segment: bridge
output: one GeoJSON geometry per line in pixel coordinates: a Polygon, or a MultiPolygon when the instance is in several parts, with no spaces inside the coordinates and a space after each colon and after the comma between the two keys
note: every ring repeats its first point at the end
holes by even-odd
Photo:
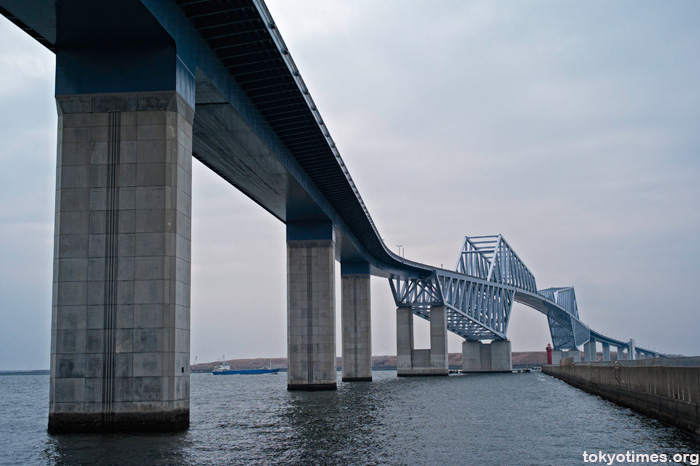
{"type": "Polygon", "coordinates": [[[508,371],[512,369],[510,343],[507,339],[507,330],[513,302],[518,302],[539,311],[547,317],[554,349],[554,357],[557,361],[564,357],[564,351],[569,350],[571,357],[580,360],[579,346],[584,345],[584,361],[597,361],[597,344],[601,342],[604,361],[611,361],[610,346],[616,347],[618,357],[631,359],[663,356],[653,350],[636,346],[633,340],[622,341],[593,330],[580,321],[574,287],[549,288],[538,291],[535,277],[502,235],[466,237],[454,271],[436,268],[429,277],[397,277],[390,280],[392,290],[399,314],[405,323],[398,327],[399,375],[412,375],[445,373],[446,366],[438,366],[432,354],[429,363],[416,364],[412,359],[418,358],[427,361],[426,354],[418,353],[411,347],[412,335],[410,312],[431,322],[431,347],[439,348],[442,357],[442,333],[433,328],[434,323],[443,320],[445,329],[464,338],[463,349],[463,371],[508,371]],[[491,341],[490,346],[483,346],[480,341],[491,341]]]}
{"type": "Polygon", "coordinates": [[[335,390],[335,260],[341,263],[343,381],[371,381],[370,275],[388,278],[397,304],[398,375],[447,375],[447,330],[464,337],[463,352],[466,370],[494,371],[511,369],[507,328],[513,302],[521,302],[547,315],[555,350],[577,356],[583,344],[587,360],[595,356],[598,341],[606,358],[612,345],[632,358],[657,355],[652,351],[595,332],[580,321],[573,288],[537,289],[534,277],[502,236],[466,238],[455,271],[409,261],[391,252],[383,242],[318,109],[263,1],[257,0],[0,0],[0,13],[56,55],[56,96],[58,127],[49,428],[50,432],[158,430],[178,430],[189,426],[189,371],[191,198],[192,156],[207,166],[286,225],[288,293],[288,389],[293,390],[335,390]],[[413,348],[413,315],[430,320],[431,349],[413,348]]]}

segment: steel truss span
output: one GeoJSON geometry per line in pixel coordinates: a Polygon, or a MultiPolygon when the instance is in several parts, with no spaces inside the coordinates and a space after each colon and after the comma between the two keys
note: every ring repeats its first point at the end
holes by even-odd
{"type": "MultiPolygon", "coordinates": [[[[629,347],[629,342],[614,339],[593,330],[580,321],[574,287],[556,287],[538,290],[535,277],[502,235],[465,237],[454,271],[435,268],[431,275],[423,277],[394,277],[389,280],[394,299],[397,307],[410,307],[415,315],[429,320],[431,306],[446,306],[448,330],[470,341],[507,339],[507,331],[513,303],[518,302],[537,310],[547,317],[553,344],[555,350],[572,350],[592,340],[621,348],[629,347]]],[[[637,351],[652,354],[659,354],[655,351],[636,346],[637,351]]]]}

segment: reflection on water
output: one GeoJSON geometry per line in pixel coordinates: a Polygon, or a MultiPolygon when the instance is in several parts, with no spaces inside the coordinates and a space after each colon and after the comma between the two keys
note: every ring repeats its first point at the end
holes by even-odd
{"type": "Polygon", "coordinates": [[[592,396],[542,374],[496,374],[407,379],[397,378],[394,372],[375,372],[372,383],[340,383],[337,392],[286,392],[286,375],[234,376],[215,377],[208,374],[192,375],[191,428],[186,432],[175,434],[129,435],[72,435],[50,436],[46,433],[48,409],[48,376],[0,376],[0,465],[72,466],[77,465],[185,465],[454,465],[557,465],[582,464],[583,451],[668,453],[698,453],[700,446],[686,434],[592,396]]]}
{"type": "Polygon", "coordinates": [[[96,465],[148,465],[161,466],[175,464],[186,456],[185,452],[188,443],[186,433],[170,435],[157,434],[147,435],[129,435],[121,434],[99,435],[69,435],[47,436],[44,453],[48,464],[59,466],[96,465]]]}
{"type": "Polygon", "coordinates": [[[338,392],[322,392],[310,393],[296,392],[290,393],[289,400],[281,422],[289,428],[289,435],[284,443],[276,448],[271,448],[269,452],[287,464],[312,465],[322,465],[331,464],[338,465],[379,464],[378,454],[383,450],[378,433],[381,429],[381,422],[377,415],[378,401],[374,393],[375,386],[370,383],[345,384],[338,392]]]}

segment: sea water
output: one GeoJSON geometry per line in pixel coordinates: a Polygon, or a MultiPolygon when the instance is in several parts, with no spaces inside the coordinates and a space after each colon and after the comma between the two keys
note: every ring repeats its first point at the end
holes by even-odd
{"type": "MultiPolygon", "coordinates": [[[[452,375],[448,377],[398,378],[395,372],[373,372],[374,382],[339,383],[337,392],[287,392],[285,374],[216,376],[193,373],[191,377],[191,423],[188,431],[173,434],[51,435],[47,434],[49,378],[45,375],[0,376],[0,465],[380,465],[585,465],[583,453],[623,454],[629,452],[667,455],[700,453],[700,447],[691,436],[572,387],[542,373],[452,375]]],[[[630,464],[661,464],[656,462],[636,462],[630,464]]],[[[665,464],[692,464],[683,462],[665,464]]]]}

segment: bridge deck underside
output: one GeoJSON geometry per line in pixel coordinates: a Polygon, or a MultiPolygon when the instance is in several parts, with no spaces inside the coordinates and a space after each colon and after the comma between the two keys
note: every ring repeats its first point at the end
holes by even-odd
{"type": "MultiPolygon", "coordinates": [[[[446,306],[447,330],[467,340],[494,340],[503,338],[482,325],[448,306],[446,306]]],[[[430,307],[415,307],[411,309],[415,315],[424,319],[430,321],[430,307]]]]}
{"type": "MultiPolygon", "coordinates": [[[[198,73],[197,108],[195,115],[195,132],[203,141],[194,141],[194,151],[197,157],[271,213],[284,222],[311,222],[329,218],[338,228],[341,249],[339,258],[344,262],[369,262],[374,274],[387,277],[393,274],[425,274],[428,267],[399,258],[386,248],[323,120],[276,26],[263,2],[256,0],[219,0],[215,2],[195,0],[175,0],[178,5],[254,108],[256,115],[242,115],[244,120],[263,121],[267,134],[256,131],[260,143],[246,144],[246,151],[231,155],[227,147],[242,147],[235,140],[237,133],[217,131],[231,125],[226,119],[216,118],[223,125],[205,124],[211,113],[204,107],[210,103],[200,99],[201,83],[206,78],[198,73]],[[199,118],[200,111],[209,115],[199,118]]],[[[226,104],[226,99],[218,99],[215,104],[226,104]]]]}

